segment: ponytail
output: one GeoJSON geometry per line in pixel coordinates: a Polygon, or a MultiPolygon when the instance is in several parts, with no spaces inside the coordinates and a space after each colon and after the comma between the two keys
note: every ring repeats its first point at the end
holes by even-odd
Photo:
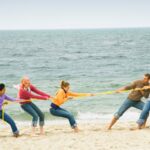
{"type": "Polygon", "coordinates": [[[61,87],[62,89],[69,86],[70,85],[69,82],[63,81],[61,81],[61,87]]]}

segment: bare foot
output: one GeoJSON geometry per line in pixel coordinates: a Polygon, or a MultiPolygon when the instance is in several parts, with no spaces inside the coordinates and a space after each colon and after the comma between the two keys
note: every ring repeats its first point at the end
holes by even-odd
{"type": "Polygon", "coordinates": [[[111,131],[111,127],[110,129],[108,126],[104,128],[104,131],[109,132],[107,131],[111,131]]]}
{"type": "Polygon", "coordinates": [[[134,127],[129,129],[132,131],[138,130],[138,127],[134,127]]]}
{"type": "Polygon", "coordinates": [[[43,127],[40,127],[40,135],[45,135],[45,133],[43,127]]]}
{"type": "Polygon", "coordinates": [[[142,129],[146,128],[145,124],[141,125],[138,125],[138,129],[142,129]]]}
{"type": "Polygon", "coordinates": [[[32,127],[32,130],[30,136],[33,137],[37,136],[35,130],[36,132],[36,127],[32,127]]]}
{"type": "Polygon", "coordinates": [[[16,137],[16,138],[20,136],[20,134],[18,133],[14,133],[13,136],[16,137]]]}
{"type": "Polygon", "coordinates": [[[145,125],[138,125],[138,127],[136,127],[130,128],[131,131],[144,129],[145,127],[145,125]]]}
{"type": "Polygon", "coordinates": [[[46,135],[46,133],[44,132],[40,132],[40,135],[46,135]]]}
{"type": "Polygon", "coordinates": [[[111,129],[111,127],[107,127],[106,129],[110,131],[111,129]]]}
{"type": "Polygon", "coordinates": [[[80,131],[78,127],[75,127],[74,130],[75,133],[78,133],[80,131]]]}
{"type": "Polygon", "coordinates": [[[141,127],[141,129],[145,129],[150,127],[148,125],[147,127],[144,123],[141,127]]]}

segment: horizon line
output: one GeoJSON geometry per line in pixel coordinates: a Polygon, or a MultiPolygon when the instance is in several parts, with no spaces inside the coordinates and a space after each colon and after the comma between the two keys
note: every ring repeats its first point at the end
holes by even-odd
{"type": "Polygon", "coordinates": [[[150,26],[144,26],[146,27],[142,26],[144,27],[101,27],[93,28],[95,27],[85,28],[40,28],[42,29],[38,28],[40,29],[36,28],[38,29],[26,28],[24,28],[20,29],[22,28],[18,29],[0,29],[0,31],[14,31],[19,30],[17,31],[22,30],[92,30],[96,29],[94,30],[101,29],[135,29],[146,28],[150,28],[150,26]]]}

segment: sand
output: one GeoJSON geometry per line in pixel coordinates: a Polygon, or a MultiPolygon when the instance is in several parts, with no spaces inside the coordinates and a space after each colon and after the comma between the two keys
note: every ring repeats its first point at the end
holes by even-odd
{"type": "MultiPolygon", "coordinates": [[[[7,149],[16,150],[149,150],[150,148],[150,128],[145,129],[143,130],[139,130],[131,131],[130,128],[135,127],[136,127],[136,124],[131,122],[129,123],[125,123],[121,122],[117,123],[111,131],[107,131],[106,128],[106,123],[93,122],[85,123],[79,123],[79,126],[81,130],[79,133],[74,133],[67,123],[69,122],[64,123],[66,124],[61,124],[57,125],[53,124],[45,126],[45,131],[46,131],[45,135],[34,137],[30,137],[30,127],[28,126],[19,126],[21,135],[19,138],[13,138],[9,126],[5,125],[4,128],[0,128],[0,150],[9,150],[7,149]]],[[[38,129],[37,132],[38,134],[38,129]]]]}

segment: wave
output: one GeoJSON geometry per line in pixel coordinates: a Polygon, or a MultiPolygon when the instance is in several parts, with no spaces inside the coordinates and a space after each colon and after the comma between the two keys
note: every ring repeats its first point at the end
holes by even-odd
{"type": "MultiPolygon", "coordinates": [[[[83,113],[79,112],[77,116],[78,119],[80,120],[84,120],[88,121],[86,120],[93,121],[91,120],[95,121],[93,120],[109,121],[112,119],[113,115],[113,112],[112,114],[108,113],[107,114],[101,113],[95,113],[89,112],[83,113]]],[[[126,112],[120,119],[122,121],[136,121],[138,118],[140,114],[141,113],[137,112],[129,111],[130,112],[126,112]]]]}
{"type": "MultiPolygon", "coordinates": [[[[105,123],[109,123],[113,116],[113,114],[94,113],[90,112],[84,113],[79,112],[77,116],[75,115],[78,123],[82,123],[87,122],[85,123],[96,122],[105,123]]],[[[53,116],[47,113],[46,114],[46,119],[45,121],[47,125],[53,125],[64,124],[68,124],[67,120],[65,118],[61,118],[53,116]]],[[[119,121],[122,122],[135,122],[135,124],[140,114],[137,112],[133,112],[129,111],[131,112],[126,112],[123,117],[121,117],[119,121]]],[[[32,124],[31,123],[31,118],[27,116],[26,112],[23,117],[19,116],[21,117],[17,116],[18,117],[13,117],[17,123],[17,124],[23,126],[32,124]],[[18,118],[19,117],[19,120],[18,118]]],[[[0,121],[1,123],[1,119],[0,121]]]]}

